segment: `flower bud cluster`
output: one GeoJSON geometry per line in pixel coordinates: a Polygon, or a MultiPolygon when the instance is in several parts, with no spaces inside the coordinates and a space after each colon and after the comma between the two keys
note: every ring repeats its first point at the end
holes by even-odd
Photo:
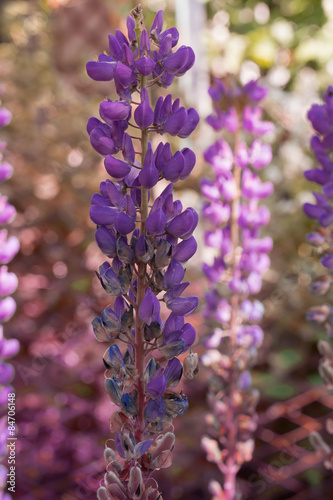
{"type": "MultiPolygon", "coordinates": [[[[312,219],[316,219],[319,224],[315,231],[307,235],[308,242],[315,248],[321,263],[325,269],[323,273],[313,277],[310,287],[311,294],[322,296],[327,295],[330,291],[333,278],[333,167],[332,159],[333,145],[333,87],[329,86],[324,95],[324,103],[312,105],[307,115],[316,133],[311,138],[311,147],[320,166],[304,172],[305,178],[319,186],[319,191],[314,192],[315,204],[304,203],[304,213],[312,219]]],[[[319,372],[329,392],[333,391],[333,350],[329,341],[320,340],[318,344],[319,351],[322,357],[320,361],[319,372]]],[[[325,328],[328,339],[333,338],[333,309],[330,303],[311,307],[307,312],[306,317],[308,321],[319,324],[325,328]]],[[[326,450],[324,462],[326,468],[333,469],[333,464],[331,453],[327,453],[328,445],[323,446],[319,443],[324,443],[321,437],[316,434],[311,441],[316,450],[322,453],[326,450]]],[[[327,429],[329,433],[333,435],[333,428],[328,422],[327,429]]]]}
{"type": "Polygon", "coordinates": [[[105,453],[107,468],[103,486],[98,491],[98,499],[161,499],[155,482],[150,479],[154,470],[170,466],[174,437],[171,431],[173,419],[187,410],[188,400],[184,393],[176,390],[183,373],[192,379],[197,367],[197,356],[190,352],[196,336],[193,326],[184,320],[197,308],[198,297],[182,296],[190,283],[183,281],[185,274],[184,266],[196,251],[197,245],[193,233],[199,218],[193,207],[184,209],[181,202],[173,199],[173,183],[190,175],[196,160],[194,153],[188,148],[173,152],[170,143],[160,142],[154,152],[150,137],[152,133],[167,134],[181,138],[188,137],[198,124],[199,116],[193,108],[187,109],[169,95],[159,98],[154,107],[150,99],[149,88],[155,84],[167,88],[176,76],[182,76],[195,63],[192,48],[183,46],[173,52],[179,36],[175,27],[163,31],[163,11],[157,13],[149,32],[144,28],[141,7],[137,6],[127,20],[128,38],[118,30],[115,35],[109,35],[110,55],[100,54],[97,62],[91,60],[87,65],[88,75],[95,80],[114,81],[119,100],[104,100],[100,106],[100,119],[89,119],[87,128],[92,146],[103,156],[106,171],[113,178],[100,183],[100,192],[93,195],[90,213],[91,220],[97,225],[96,241],[100,249],[109,258],[99,268],[98,277],[106,293],[116,298],[92,323],[97,340],[110,343],[103,357],[106,370],[105,389],[111,400],[118,408],[110,417],[111,431],[116,433],[115,450],[107,447],[105,453]],[[163,178],[167,181],[165,189],[153,202],[150,190],[163,178]],[[183,364],[177,357],[190,350],[183,364]],[[116,342],[125,343],[127,348],[123,353],[116,342]]]}
{"type": "Polygon", "coordinates": [[[213,264],[204,263],[203,268],[210,285],[205,297],[206,305],[203,314],[212,331],[206,342],[207,351],[203,357],[203,363],[211,368],[214,375],[211,381],[208,399],[212,412],[207,418],[209,432],[213,439],[204,436],[203,446],[207,453],[208,459],[216,463],[225,476],[225,498],[235,498],[235,475],[243,462],[251,459],[254,444],[252,434],[256,427],[255,409],[258,399],[258,391],[251,387],[250,367],[255,363],[258,349],[263,341],[263,331],[257,324],[262,318],[264,311],[263,304],[251,296],[258,294],[262,285],[262,275],[271,263],[267,254],[272,248],[272,238],[260,236],[261,228],[268,223],[270,216],[268,209],[259,203],[273,192],[273,184],[260,180],[259,171],[270,163],[272,156],[271,147],[261,139],[262,135],[273,131],[273,123],[262,120],[262,109],[258,103],[266,96],[267,89],[252,81],[242,87],[216,79],[209,92],[214,104],[214,113],[206,120],[217,132],[224,128],[231,137],[229,143],[221,137],[205,151],[204,158],[212,167],[212,177],[201,182],[202,195],[206,198],[203,208],[203,215],[210,227],[205,233],[205,245],[216,250],[213,264]]]}
{"type": "MultiPolygon", "coordinates": [[[[0,407],[1,411],[0,422],[0,461],[4,459],[7,453],[7,439],[8,435],[7,428],[7,414],[8,396],[13,390],[10,384],[14,376],[14,367],[6,362],[6,361],[17,353],[19,349],[19,342],[15,339],[6,340],[3,335],[3,323],[9,321],[16,309],[16,304],[14,300],[10,295],[16,290],[18,282],[16,275],[8,270],[7,264],[10,262],[19,250],[19,241],[14,237],[7,237],[7,229],[0,229],[0,335],[0,407]]],[[[7,197],[0,195],[0,224],[6,224],[11,222],[14,218],[16,214],[15,208],[8,203],[7,197]]],[[[10,178],[13,172],[13,168],[4,160],[3,153],[6,143],[0,141],[0,182],[10,178]]],[[[11,120],[11,113],[6,109],[2,107],[0,102],[0,128],[6,126],[11,120]]],[[[7,470],[1,465],[0,475],[6,479],[0,481],[0,489],[4,489],[7,485],[6,481],[7,477],[7,470]]]]}

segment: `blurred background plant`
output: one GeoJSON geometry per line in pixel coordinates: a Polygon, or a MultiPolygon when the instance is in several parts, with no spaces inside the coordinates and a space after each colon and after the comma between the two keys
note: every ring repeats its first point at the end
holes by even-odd
{"type": "MultiPolygon", "coordinates": [[[[21,250],[12,263],[11,270],[19,276],[19,290],[15,293],[18,309],[6,330],[7,338],[18,338],[22,348],[15,360],[18,428],[17,500],[37,500],[46,497],[50,500],[93,499],[104,467],[100,459],[108,429],[109,401],[101,390],[104,369],[100,362],[104,347],[95,342],[89,321],[108,303],[94,273],[102,257],[94,241],[94,226],[88,219],[90,197],[103,178],[103,166],[97,154],[91,151],[85,125],[103,95],[111,97],[108,83],[92,84],[85,73],[85,63],[106,47],[107,34],[125,26],[126,13],[137,3],[123,0],[0,0],[0,76],[6,87],[6,106],[16,118],[6,129],[8,145],[7,161],[15,166],[15,176],[6,183],[6,194],[18,213],[11,230],[20,238],[21,250]]],[[[275,183],[275,193],[269,202],[272,215],[269,233],[275,241],[271,269],[266,275],[260,299],[265,303],[266,317],[263,327],[267,333],[253,377],[253,384],[261,390],[260,414],[276,401],[288,405],[289,398],[315,388],[320,383],[316,342],[326,334],[305,322],[305,311],[314,304],[308,285],[319,264],[304,237],[313,225],[302,213],[302,203],[313,200],[302,172],[315,164],[307,144],[312,131],[305,119],[310,103],[320,102],[319,93],[333,78],[333,9],[330,0],[289,0],[258,2],[254,0],[147,0],[142,2],[149,26],[157,10],[164,8],[166,25],[173,26],[175,18],[184,36],[180,43],[194,46],[197,58],[192,77],[180,89],[188,106],[197,101],[203,118],[210,112],[206,91],[212,71],[216,75],[239,74],[242,82],[261,76],[271,92],[264,111],[277,125],[273,146],[275,158],[263,177],[275,183]]],[[[207,463],[199,445],[204,423],[207,375],[203,369],[194,381],[187,383],[185,391],[189,397],[190,409],[177,426],[178,439],[173,467],[158,479],[165,499],[209,499],[208,482],[217,477],[214,466],[207,463]]],[[[201,127],[192,140],[196,147],[198,162],[190,181],[180,182],[177,188],[183,204],[200,210],[199,181],[205,167],[200,153],[212,140],[203,120],[201,127]]],[[[299,476],[303,488],[311,490],[306,498],[321,498],[331,483],[325,468],[309,468],[299,476]]],[[[193,294],[201,294],[205,287],[200,270],[203,250],[199,249],[187,271],[193,294]]],[[[245,496],[258,499],[257,478],[250,480],[256,467],[250,463],[241,473],[245,496]]],[[[291,498],[290,490],[279,488],[277,481],[264,482],[260,498],[275,499],[291,498]]],[[[305,400],[306,412],[318,420],[330,411],[324,404],[305,400]]],[[[282,434],[290,429],[288,420],[279,420],[269,426],[282,434]]],[[[191,319],[200,334],[205,334],[199,312],[191,319]]],[[[276,460],[273,451],[267,459],[268,466],[276,460]]],[[[313,450],[306,438],[302,443],[304,449],[313,450]]],[[[257,449],[260,453],[262,443],[258,438],[257,449]]]]}

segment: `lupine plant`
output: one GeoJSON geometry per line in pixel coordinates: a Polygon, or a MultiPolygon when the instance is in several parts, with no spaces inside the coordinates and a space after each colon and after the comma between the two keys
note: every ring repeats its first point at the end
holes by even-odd
{"type": "Polygon", "coordinates": [[[273,192],[272,183],[260,181],[259,171],[270,163],[272,156],[271,146],[263,142],[260,137],[273,131],[273,123],[262,120],[262,109],[258,104],[266,95],[267,89],[252,81],[242,87],[217,79],[209,90],[214,105],[214,113],[207,118],[208,123],[218,132],[224,129],[230,138],[228,142],[221,137],[205,151],[204,158],[211,167],[212,173],[211,178],[202,180],[201,189],[206,201],[203,207],[203,215],[210,227],[205,233],[205,245],[216,250],[213,264],[204,263],[203,268],[210,284],[205,296],[206,304],[203,314],[211,331],[205,343],[208,351],[202,357],[202,362],[212,370],[208,399],[211,412],[206,418],[210,437],[204,435],[202,442],[208,459],[216,464],[225,477],[223,487],[214,480],[209,487],[215,499],[233,500],[236,496],[236,475],[243,462],[251,459],[254,446],[252,435],[257,423],[255,410],[259,395],[257,390],[251,386],[251,376],[249,370],[255,363],[258,349],[263,341],[263,331],[257,324],[264,314],[263,303],[253,297],[260,292],[262,284],[261,274],[271,265],[267,254],[272,248],[272,238],[260,236],[261,227],[268,223],[270,217],[269,210],[259,202],[273,192]]]}
{"type": "MultiPolygon", "coordinates": [[[[314,232],[309,233],[307,237],[308,242],[314,247],[323,267],[323,273],[314,277],[310,286],[311,293],[318,296],[324,296],[329,293],[333,279],[333,208],[332,204],[333,194],[333,165],[332,161],[333,143],[333,87],[329,86],[324,95],[324,104],[313,104],[307,115],[315,132],[311,140],[311,147],[319,164],[319,169],[318,167],[305,171],[304,176],[310,181],[315,183],[319,186],[319,190],[313,193],[315,198],[315,204],[304,203],[304,211],[307,216],[316,220],[319,225],[314,232]]],[[[328,340],[320,340],[317,347],[322,357],[319,366],[319,372],[329,392],[333,391],[333,352],[330,341],[333,336],[333,308],[329,303],[310,307],[307,313],[307,320],[318,324],[325,328],[328,340]]],[[[325,468],[333,470],[332,450],[318,433],[313,433],[310,438],[312,445],[323,456],[325,468]]],[[[327,419],[326,426],[328,433],[333,434],[333,420],[327,419]]]]}
{"type": "MultiPolygon", "coordinates": [[[[10,384],[14,375],[14,371],[13,366],[6,362],[8,358],[13,356],[19,351],[19,342],[15,339],[6,340],[3,335],[3,324],[10,320],[16,309],[16,304],[14,300],[10,295],[16,290],[18,282],[16,275],[8,270],[7,265],[13,258],[19,250],[19,242],[14,236],[8,237],[6,229],[1,229],[0,232],[0,339],[0,407],[2,415],[0,419],[0,461],[5,460],[7,453],[7,443],[8,431],[7,427],[8,395],[14,391],[10,384]]],[[[15,208],[7,202],[7,197],[0,195],[0,224],[8,224],[13,220],[16,214],[15,208]]],[[[3,181],[11,177],[13,170],[11,166],[4,160],[2,152],[6,146],[6,142],[0,142],[0,181],[3,181]]],[[[7,486],[7,470],[4,465],[0,465],[0,498],[4,500],[11,499],[10,495],[3,493],[7,486]]],[[[0,106],[0,128],[6,126],[11,120],[11,113],[6,109],[0,106]]]]}
{"type": "Polygon", "coordinates": [[[173,99],[171,94],[158,98],[154,107],[151,102],[150,89],[154,86],[168,88],[176,77],[184,75],[194,64],[194,53],[190,47],[182,46],[174,51],[179,35],[175,27],[163,31],[163,11],[157,13],[149,32],[144,26],[142,10],[139,4],[127,18],[128,38],[118,29],[114,35],[109,35],[109,55],[100,54],[97,61],[88,61],[87,72],[91,78],[98,81],[113,81],[120,100],[112,101],[108,99],[100,104],[100,119],[90,118],[87,127],[92,147],[103,156],[106,171],[114,180],[107,179],[100,184],[100,193],[93,194],[90,217],[97,226],[96,241],[102,252],[110,259],[100,266],[98,277],[107,294],[117,298],[92,323],[97,340],[111,344],[103,355],[106,368],[105,389],[116,408],[110,418],[111,431],[116,432],[115,446],[104,449],[107,468],[103,485],[98,490],[98,499],[145,499],[154,500],[161,497],[156,481],[151,478],[155,470],[170,466],[175,437],[172,431],[172,419],[186,412],[188,405],[187,396],[175,390],[184,374],[191,378],[197,367],[197,356],[190,351],[183,363],[177,357],[190,349],[195,339],[195,329],[183,319],[197,309],[198,297],[181,296],[190,283],[183,281],[185,271],[183,266],[195,253],[197,245],[192,235],[199,217],[193,208],[183,209],[181,201],[173,199],[173,183],[190,175],[196,160],[194,153],[188,148],[173,152],[169,142],[160,142],[154,151],[151,139],[152,134],[169,134],[174,137],[187,138],[198,125],[199,117],[195,109],[181,106],[179,98],[173,99]],[[164,190],[153,200],[152,191],[161,179],[168,182],[164,190]],[[125,344],[126,350],[122,351],[117,343],[125,344]]]}

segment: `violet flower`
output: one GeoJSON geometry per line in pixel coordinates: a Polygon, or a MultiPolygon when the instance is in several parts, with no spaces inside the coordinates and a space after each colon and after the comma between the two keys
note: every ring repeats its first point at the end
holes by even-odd
{"type": "MultiPolygon", "coordinates": [[[[6,361],[19,351],[19,342],[15,339],[6,340],[3,335],[3,324],[10,320],[16,309],[16,304],[14,300],[10,295],[15,292],[18,282],[16,275],[8,270],[7,264],[9,263],[19,250],[19,242],[14,236],[7,238],[7,229],[1,229],[0,232],[0,336],[0,408],[1,412],[0,417],[0,460],[5,461],[7,454],[7,441],[9,430],[15,433],[15,429],[8,429],[8,405],[15,397],[14,390],[10,384],[14,376],[14,367],[6,361]]],[[[16,212],[14,207],[9,204],[6,197],[0,195],[0,224],[10,223],[15,216],[16,212]]],[[[13,171],[12,167],[5,161],[2,152],[7,144],[0,142],[0,181],[4,181],[12,175],[13,171]]],[[[3,493],[7,488],[7,470],[5,466],[0,464],[0,495],[4,500],[8,500],[12,497],[8,493],[3,493]]],[[[0,128],[5,126],[11,121],[11,113],[6,109],[0,107],[0,128]]]]}
{"type": "MultiPolygon", "coordinates": [[[[319,186],[319,190],[313,193],[315,198],[315,204],[304,203],[304,211],[307,216],[317,221],[318,225],[312,233],[308,234],[307,240],[314,247],[324,269],[322,274],[313,277],[310,289],[313,294],[321,296],[327,295],[330,290],[333,277],[333,207],[332,203],[333,187],[333,165],[331,160],[333,148],[332,136],[333,130],[333,87],[329,86],[324,95],[324,103],[320,105],[316,104],[311,107],[307,115],[315,131],[315,135],[311,138],[311,147],[319,164],[318,167],[305,171],[304,175],[310,181],[315,183],[319,186]]],[[[319,366],[319,372],[330,393],[333,388],[333,352],[330,341],[333,336],[333,309],[330,303],[311,307],[307,312],[306,316],[308,321],[319,324],[325,328],[327,335],[327,340],[320,340],[317,347],[322,357],[319,366]]],[[[333,470],[332,451],[317,432],[310,435],[310,441],[315,449],[323,458],[324,464],[327,469],[333,470]]],[[[332,421],[327,420],[327,431],[333,435],[332,421]]]]}
{"type": "Polygon", "coordinates": [[[153,133],[168,133],[173,136],[188,137],[198,124],[199,116],[193,108],[186,109],[171,94],[159,98],[154,107],[148,90],[154,85],[168,88],[175,77],[184,75],[194,64],[194,55],[191,48],[183,46],[173,52],[178,40],[178,32],[174,27],[163,32],[163,11],[157,13],[149,33],[144,26],[140,4],[127,19],[128,38],[118,30],[115,35],[109,35],[110,55],[100,54],[97,61],[87,62],[87,73],[93,80],[114,81],[119,100],[102,102],[100,106],[100,119],[90,118],[87,128],[92,146],[103,156],[106,170],[113,180],[108,179],[100,184],[100,193],[93,194],[90,217],[97,226],[96,241],[102,252],[110,259],[100,266],[98,276],[105,291],[116,299],[92,323],[98,341],[111,343],[105,353],[104,360],[106,368],[105,389],[114,405],[119,408],[110,416],[111,431],[116,432],[115,449],[105,448],[107,472],[98,493],[99,500],[112,499],[139,498],[153,500],[161,497],[156,481],[150,479],[154,470],[170,466],[175,437],[172,431],[172,419],[186,412],[188,405],[187,396],[176,390],[183,373],[192,378],[197,366],[197,356],[190,351],[183,364],[177,357],[190,349],[195,339],[195,329],[184,319],[197,308],[198,297],[182,296],[189,284],[183,282],[185,271],[183,266],[196,251],[196,242],[192,234],[198,222],[198,214],[191,208],[183,209],[181,202],[172,198],[173,183],[190,175],[195,163],[195,154],[188,147],[174,153],[169,143],[160,142],[154,151],[150,138],[153,133]],[[153,201],[151,189],[162,179],[170,181],[160,195],[153,201]],[[125,342],[126,350],[122,352],[115,341],[125,342]]]}
{"type": "Polygon", "coordinates": [[[207,454],[207,459],[215,463],[224,475],[223,487],[215,482],[209,487],[215,498],[230,500],[236,498],[236,475],[243,462],[251,459],[254,446],[252,434],[258,424],[255,410],[258,399],[258,392],[251,384],[250,368],[256,361],[257,351],[263,341],[263,331],[256,323],[260,321],[264,312],[263,304],[252,296],[260,291],[262,284],[262,275],[271,263],[267,255],[272,246],[272,239],[260,236],[261,229],[269,220],[269,210],[260,202],[273,192],[272,184],[261,180],[257,172],[270,163],[272,156],[271,147],[261,140],[261,136],[273,130],[272,123],[262,120],[262,110],[258,104],[268,91],[253,80],[243,87],[226,85],[218,78],[209,90],[214,104],[214,113],[206,119],[217,132],[225,128],[230,134],[232,147],[221,137],[205,151],[204,158],[212,166],[212,178],[202,180],[201,189],[206,201],[203,207],[203,215],[210,227],[205,234],[205,245],[215,249],[215,258],[212,264],[204,263],[203,268],[209,282],[209,289],[205,296],[206,304],[203,314],[212,331],[205,343],[207,350],[201,361],[212,370],[208,399],[211,412],[206,418],[210,436],[203,436],[202,444],[207,454]]]}

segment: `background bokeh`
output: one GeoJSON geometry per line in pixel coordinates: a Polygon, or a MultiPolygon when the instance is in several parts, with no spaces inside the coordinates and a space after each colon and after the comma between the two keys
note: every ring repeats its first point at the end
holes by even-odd
{"type": "MultiPolygon", "coordinates": [[[[93,499],[104,468],[102,453],[105,440],[109,438],[108,419],[111,409],[109,399],[102,391],[103,367],[101,360],[105,347],[95,340],[89,321],[109,303],[94,274],[103,258],[94,241],[94,226],[88,218],[90,199],[105,175],[100,157],[91,148],[85,129],[86,119],[97,114],[99,102],[106,96],[113,98],[112,85],[90,81],[85,72],[85,63],[107,48],[107,34],[117,28],[124,29],[127,13],[137,3],[124,0],[0,0],[0,85],[4,89],[3,103],[13,114],[12,123],[2,132],[8,143],[7,160],[15,167],[15,175],[1,188],[19,213],[10,231],[20,238],[21,250],[9,267],[19,276],[20,284],[16,296],[18,311],[5,329],[6,338],[17,337],[21,345],[20,353],[13,361],[16,371],[18,439],[17,488],[14,498],[22,500],[56,500],[93,499]]],[[[181,41],[194,47],[198,59],[191,75],[183,78],[177,91],[188,105],[196,104],[203,118],[210,112],[207,90],[211,75],[239,74],[242,82],[261,76],[271,91],[265,102],[265,112],[277,125],[273,140],[274,159],[264,176],[275,183],[275,193],[269,202],[272,216],[268,232],[274,239],[275,247],[271,254],[272,266],[266,277],[261,297],[267,310],[264,326],[266,337],[253,378],[261,393],[259,412],[263,414],[271,404],[285,401],[320,384],[316,341],[325,334],[304,321],[305,310],[315,302],[308,289],[312,274],[319,270],[317,261],[304,237],[313,224],[302,213],[302,203],[310,199],[309,184],[303,179],[302,172],[314,163],[307,143],[312,133],[305,114],[312,102],[319,102],[321,92],[333,79],[333,3],[329,0],[276,0],[261,2],[254,0],[147,0],[142,2],[148,27],[156,11],[163,7],[167,26],[177,25],[181,31],[181,41]]],[[[206,462],[200,447],[200,437],[205,431],[205,399],[208,374],[202,369],[198,376],[183,387],[190,400],[190,410],[176,422],[177,441],[173,466],[159,475],[165,500],[208,499],[207,483],[213,478],[222,479],[214,466],[206,462]]],[[[181,201],[200,210],[199,178],[208,173],[201,152],[215,137],[203,121],[191,141],[199,159],[192,178],[176,184],[181,201]]],[[[308,495],[299,498],[326,498],[328,474],[322,466],[305,470],[300,478],[308,495]]],[[[268,484],[259,497],[247,479],[255,468],[250,465],[242,473],[242,486],[248,498],[282,499],[292,497],[268,484]]],[[[199,269],[204,249],[200,247],[187,271],[194,292],[202,296],[207,285],[199,269]]],[[[202,351],[200,340],[207,332],[198,311],[191,320],[198,330],[198,352],[202,351]]],[[[313,403],[310,414],[316,418],[322,416],[323,406],[313,403]]],[[[203,229],[200,225],[197,235],[200,243],[203,229]]],[[[305,439],[302,445],[311,451],[310,443],[305,439]]]]}

